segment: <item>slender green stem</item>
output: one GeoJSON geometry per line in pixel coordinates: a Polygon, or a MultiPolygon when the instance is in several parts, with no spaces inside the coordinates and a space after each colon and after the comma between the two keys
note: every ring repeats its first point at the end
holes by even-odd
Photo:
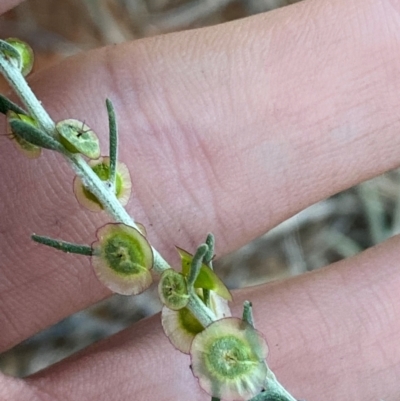
{"type": "Polygon", "coordinates": [[[215,315],[210,308],[207,307],[204,303],[198,296],[193,289],[189,291],[190,298],[187,306],[186,306],[205,328],[212,323],[217,320],[215,315]]]}
{"type": "MultiPolygon", "coordinates": [[[[268,367],[268,371],[266,379],[266,390],[251,399],[250,401],[296,401],[296,399],[289,393],[286,390],[278,381],[272,371],[268,367]]],[[[243,315],[242,320],[248,323],[254,328],[254,319],[252,309],[252,303],[246,300],[243,305],[243,315]]]]}
{"type": "MultiPolygon", "coordinates": [[[[152,247],[153,255],[153,269],[155,273],[160,274],[165,270],[171,268],[171,267],[160,254],[156,249],[152,247]]],[[[137,228],[136,224],[135,225],[137,228]]]]}
{"type": "MultiPolygon", "coordinates": [[[[83,185],[100,201],[106,211],[117,221],[133,227],[140,230],[132,218],[118,200],[115,195],[94,172],[90,166],[86,162],[79,154],[70,154],[66,156],[76,174],[77,174],[82,181],[83,185]]],[[[171,266],[169,265],[156,250],[152,246],[154,261],[153,269],[158,273],[160,273],[171,266]]]]}
{"type": "MultiPolygon", "coordinates": [[[[79,176],[83,184],[101,203],[106,211],[117,221],[138,228],[133,220],[122,206],[114,194],[93,171],[83,158],[78,154],[72,154],[68,152],[62,152],[77,175],[79,176]]],[[[0,52],[0,70],[20,97],[22,101],[30,112],[46,132],[52,135],[56,126],[35,96],[26,82],[19,70],[0,52]]],[[[170,266],[153,247],[154,263],[154,270],[159,273],[170,267],[170,266]]]]}
{"type": "MultiPolygon", "coordinates": [[[[271,370],[268,370],[266,384],[266,388],[268,389],[268,393],[275,394],[275,398],[262,398],[261,400],[265,401],[266,400],[271,400],[272,401],[276,399],[276,401],[298,401],[279,383],[274,374],[271,370]]],[[[259,400],[255,400],[253,401],[257,401],[259,400]]]]}
{"type": "MultiPolygon", "coordinates": [[[[80,155],[70,153],[63,149],[62,153],[70,164],[74,171],[81,180],[86,189],[90,191],[100,202],[104,208],[114,220],[128,225],[140,230],[121,204],[116,197],[114,192],[97,176],[92,169],[80,155]]],[[[0,52],[0,70],[17,93],[28,110],[47,134],[53,136],[55,135],[55,124],[32,92],[18,68],[8,59],[6,55],[0,52]]],[[[216,320],[216,316],[211,309],[207,307],[192,288],[190,291],[190,298],[187,307],[194,315],[205,328],[216,320]]],[[[204,248],[201,248],[194,263],[190,279],[193,284],[201,267],[201,262],[210,246],[204,244],[204,248]]],[[[158,274],[171,267],[153,247],[154,269],[158,274]]],[[[67,244],[62,241],[47,239],[47,245],[52,246],[65,251],[79,248],[73,248],[73,244],[67,244]]],[[[116,123],[113,122],[114,115],[108,104],[109,117],[110,121],[110,131],[115,131],[116,138],[116,123]]],[[[116,151],[116,139],[110,147],[110,152],[114,152],[113,147],[116,151]]],[[[116,161],[116,155],[111,157],[116,161]]],[[[46,242],[41,236],[42,243],[46,242]]],[[[35,237],[37,241],[39,236],[35,237]]]]}
{"type": "Polygon", "coordinates": [[[73,253],[82,255],[91,256],[92,254],[92,249],[90,246],[72,243],[60,240],[53,239],[45,236],[41,236],[34,234],[31,237],[33,241],[37,242],[37,243],[45,245],[67,253],[73,253]]]}
{"type": "Polygon", "coordinates": [[[109,141],[110,163],[110,176],[109,181],[114,192],[115,191],[116,181],[116,168],[118,157],[118,135],[116,119],[115,112],[112,102],[108,99],[106,99],[106,105],[108,114],[109,124],[109,141]]]}
{"type": "Polygon", "coordinates": [[[83,185],[100,201],[106,211],[117,221],[137,228],[137,227],[132,218],[118,200],[114,194],[105,184],[93,170],[79,154],[69,154],[67,158],[76,174],[77,174],[82,181],[83,185]]]}
{"type": "Polygon", "coordinates": [[[6,79],[26,106],[29,112],[39,123],[46,132],[51,135],[54,135],[55,125],[54,123],[39,101],[33,93],[19,69],[1,52],[0,53],[0,70],[6,79]]]}
{"type": "Polygon", "coordinates": [[[248,401],[297,401],[278,381],[275,376],[273,372],[269,369],[268,369],[265,386],[265,390],[261,392],[250,400],[248,401]]]}
{"type": "MultiPolygon", "coordinates": [[[[33,93],[19,69],[18,62],[21,58],[4,42],[0,42],[0,70],[21,99],[31,116],[35,118],[47,136],[36,135],[42,142],[40,146],[47,145],[48,136],[52,141],[48,147],[60,151],[65,157],[86,188],[98,199],[109,214],[115,220],[140,230],[133,220],[115,196],[115,189],[117,154],[117,128],[114,109],[110,100],[106,100],[110,129],[110,176],[111,188],[97,176],[92,169],[80,155],[71,153],[54,145],[53,141],[58,143],[55,139],[55,124],[33,93]]],[[[203,261],[211,267],[212,259],[214,255],[214,237],[209,233],[205,244],[200,245],[192,261],[188,279],[190,296],[187,307],[205,328],[217,320],[215,314],[197,294],[193,287],[202,265],[203,261]]],[[[266,391],[253,398],[252,401],[296,401],[280,384],[276,379],[274,374],[268,369],[266,380],[266,391]]],[[[76,253],[89,256],[93,254],[91,247],[53,239],[33,234],[32,239],[37,242],[57,249],[66,252],[76,253]]],[[[154,269],[158,274],[171,267],[153,247],[154,269]]],[[[251,303],[246,301],[244,305],[243,320],[254,326],[251,303]]],[[[2,105],[0,111],[8,109],[20,111],[16,105],[4,101],[4,97],[1,97],[2,105]]],[[[213,397],[211,401],[219,401],[218,398],[213,397]]]]}

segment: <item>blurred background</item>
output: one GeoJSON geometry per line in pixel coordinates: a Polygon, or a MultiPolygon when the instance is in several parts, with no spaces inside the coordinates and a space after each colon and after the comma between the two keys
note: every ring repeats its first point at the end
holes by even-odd
{"type": "MultiPolygon", "coordinates": [[[[230,288],[237,288],[261,283],[310,271],[355,254],[400,232],[400,173],[395,171],[337,195],[305,210],[233,254],[217,260],[214,267],[230,288]]],[[[288,5],[298,0],[62,0],[29,0],[0,18],[0,37],[16,36],[29,42],[35,50],[37,71],[67,56],[92,48],[158,34],[216,24],[288,5]]],[[[133,297],[115,296],[92,307],[76,314],[8,351],[0,355],[0,370],[13,376],[25,376],[41,369],[100,339],[116,333],[139,319],[157,312],[160,308],[154,288],[139,296],[133,297]]],[[[0,81],[0,91],[5,89],[4,81],[0,81]]]]}

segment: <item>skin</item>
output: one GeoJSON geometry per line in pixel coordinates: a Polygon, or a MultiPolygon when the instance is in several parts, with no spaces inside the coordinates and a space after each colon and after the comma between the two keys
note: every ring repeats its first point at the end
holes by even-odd
{"type": "MultiPolygon", "coordinates": [[[[54,119],[76,118],[84,120],[106,141],[105,97],[112,99],[118,112],[122,144],[120,158],[131,169],[135,193],[127,209],[148,228],[150,241],[169,261],[177,260],[172,244],[193,250],[209,230],[216,234],[218,256],[232,251],[310,204],[400,165],[400,122],[398,118],[400,85],[399,38],[400,0],[308,0],[290,7],[224,25],[148,39],[81,54],[31,78],[31,84],[54,119]]],[[[394,238],[355,257],[300,277],[235,292],[234,313],[238,314],[244,298],[254,301],[257,328],[266,335],[271,351],[267,361],[281,382],[298,398],[312,400],[394,401],[400,398],[400,306],[399,237],[394,238]]],[[[0,352],[5,350],[63,318],[110,295],[96,279],[86,258],[57,253],[28,241],[32,232],[79,242],[93,242],[95,231],[108,217],[80,210],[71,192],[73,174],[59,157],[48,152],[36,162],[20,158],[5,137],[0,139],[1,199],[0,261],[0,352]]],[[[0,376],[0,399],[16,401],[128,400],[209,400],[190,373],[188,356],[176,352],[162,333],[159,316],[152,317],[34,376],[23,380],[0,376]]],[[[19,3],[2,0],[0,12],[19,3]]]]}

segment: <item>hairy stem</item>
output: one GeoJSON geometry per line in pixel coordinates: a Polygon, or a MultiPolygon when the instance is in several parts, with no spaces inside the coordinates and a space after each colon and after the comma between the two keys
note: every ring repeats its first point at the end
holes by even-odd
{"type": "Polygon", "coordinates": [[[0,69],[3,75],[26,106],[29,112],[39,123],[46,132],[53,136],[55,128],[55,124],[50,117],[34,94],[19,70],[0,52],[0,69]]]}

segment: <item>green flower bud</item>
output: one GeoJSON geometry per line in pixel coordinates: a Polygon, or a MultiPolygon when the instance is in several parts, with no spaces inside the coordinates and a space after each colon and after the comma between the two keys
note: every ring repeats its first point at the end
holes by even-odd
{"type": "MultiPolygon", "coordinates": [[[[12,139],[18,149],[27,157],[31,159],[38,158],[41,154],[41,148],[29,142],[18,135],[12,131],[10,124],[7,124],[7,133],[10,139],[12,139]]],[[[20,120],[31,125],[36,128],[38,127],[37,121],[33,118],[24,114],[20,114],[10,110],[7,113],[7,121],[14,119],[20,120]]]]}
{"type": "Polygon", "coordinates": [[[134,228],[121,223],[114,224],[110,223],[105,225],[97,231],[97,236],[98,240],[92,244],[93,254],[91,258],[92,265],[99,280],[114,292],[125,295],[132,295],[141,293],[151,285],[152,281],[150,270],[153,264],[153,255],[151,246],[146,239],[139,231],[134,228]]]}
{"type": "Polygon", "coordinates": [[[80,153],[91,159],[98,159],[100,156],[100,149],[99,140],[96,134],[84,123],[73,119],[69,119],[58,122],[56,128],[59,135],[59,140],[66,149],[72,153],[80,153]]]}
{"type": "Polygon", "coordinates": [[[191,346],[190,353],[192,360],[192,372],[199,380],[200,386],[213,397],[220,398],[227,401],[240,400],[247,400],[257,395],[266,386],[266,377],[268,369],[265,361],[268,351],[267,345],[260,333],[247,323],[235,318],[228,318],[214,322],[194,338],[191,346]]]}
{"type": "Polygon", "coordinates": [[[187,283],[185,277],[181,274],[172,269],[167,269],[161,275],[158,287],[159,295],[161,302],[166,305],[169,309],[174,310],[178,310],[184,308],[188,304],[189,298],[187,283]]]}
{"type": "MultiPolygon", "coordinates": [[[[115,192],[117,198],[124,207],[127,204],[129,200],[131,192],[131,181],[129,171],[125,164],[118,162],[117,165],[115,192]]],[[[80,204],[90,210],[96,212],[103,210],[103,208],[101,204],[95,196],[83,186],[82,182],[79,177],[75,177],[74,184],[74,192],[77,199],[80,204]]],[[[90,161],[89,164],[93,170],[99,177],[103,181],[108,181],[110,177],[110,159],[107,157],[103,157],[97,160],[90,161]]]]}

